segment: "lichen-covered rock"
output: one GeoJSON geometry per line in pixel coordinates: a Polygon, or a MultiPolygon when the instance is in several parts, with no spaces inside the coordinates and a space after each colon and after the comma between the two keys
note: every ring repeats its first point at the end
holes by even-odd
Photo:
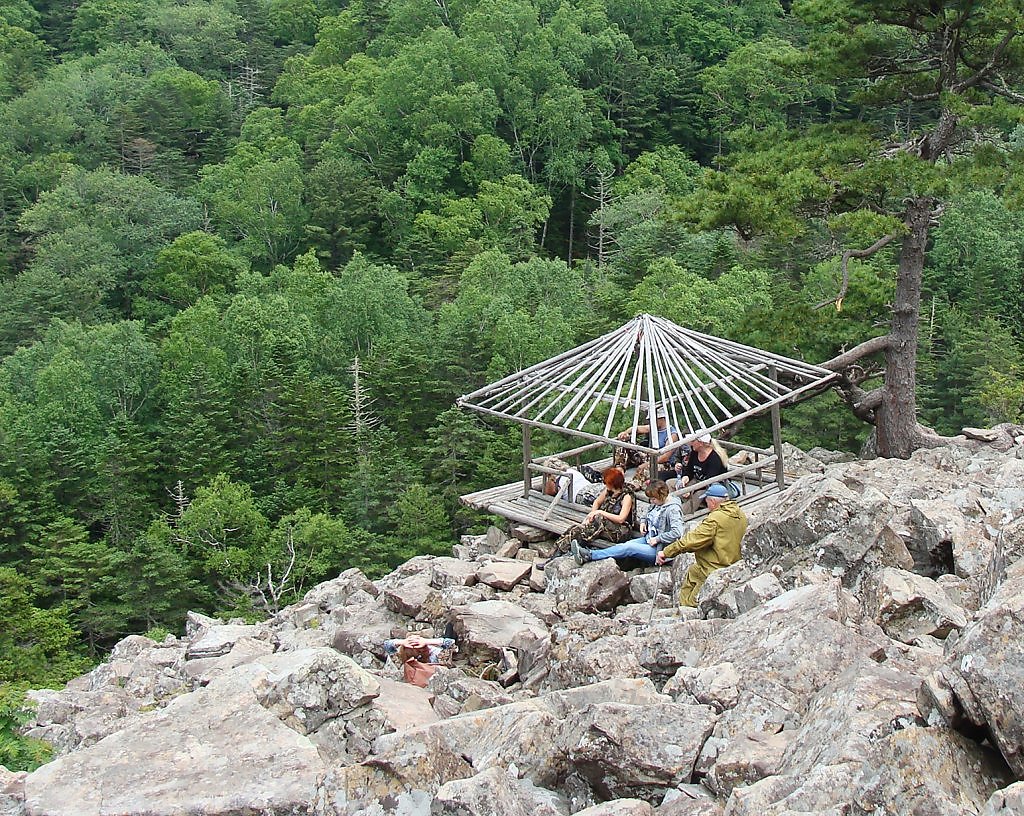
{"type": "Polygon", "coordinates": [[[975,814],[981,811],[992,794],[1012,781],[998,756],[959,734],[947,729],[912,727],[894,733],[876,743],[865,763],[853,812],[858,816],[878,813],[890,808],[902,813],[975,814]]]}
{"type": "Polygon", "coordinates": [[[491,816],[496,813],[505,816],[534,816],[534,804],[518,784],[516,778],[505,769],[492,767],[469,778],[447,782],[438,789],[433,800],[430,813],[436,816],[491,816]]]}
{"type": "Polygon", "coordinates": [[[667,702],[653,710],[648,706],[617,703],[601,703],[584,710],[566,740],[573,769],[585,778],[601,798],[637,798],[660,801],[664,788],[691,781],[692,770],[702,745],[713,729],[716,715],[710,707],[667,702]]]}
{"type": "Polygon", "coordinates": [[[968,621],[963,609],[953,603],[941,587],[929,578],[895,568],[885,568],[873,574],[865,583],[863,590],[865,609],[890,637],[908,644],[925,635],[944,639],[950,631],[963,629],[968,621]]]}
{"type": "Polygon", "coordinates": [[[1024,777],[1024,561],[1019,561],[995,594],[964,631],[948,655],[946,662],[922,684],[919,700],[921,712],[930,723],[941,723],[968,730],[985,726],[1007,763],[1019,777],[1024,777]]]}
{"type": "Polygon", "coordinates": [[[392,739],[374,752],[374,756],[362,763],[333,768],[327,773],[318,789],[314,811],[319,816],[350,816],[354,814],[375,814],[379,816],[411,816],[415,814],[429,814],[433,797],[444,784],[474,775],[473,766],[432,731],[418,729],[416,739],[392,739]]]}
{"type": "Polygon", "coordinates": [[[723,713],[715,735],[724,737],[761,731],[772,732],[797,726],[814,695],[864,656],[885,650],[888,641],[877,627],[863,627],[860,608],[855,598],[843,588],[837,579],[828,583],[797,588],[759,606],[725,625],[705,649],[698,664],[699,668],[729,662],[740,677],[737,704],[723,713]]]}
{"type": "Polygon", "coordinates": [[[326,768],[314,744],[257,702],[250,682],[263,671],[251,665],[237,671],[229,684],[214,684],[178,698],[163,709],[154,711],[92,746],[67,754],[33,772],[25,780],[26,810],[34,816],[131,816],[142,814],[201,814],[205,816],[232,816],[241,812],[284,816],[303,811],[314,798],[318,779],[326,768]]]}
{"type": "Polygon", "coordinates": [[[356,664],[352,659],[331,649],[312,649],[290,652],[283,652],[263,658],[260,662],[269,672],[255,682],[254,688],[257,699],[284,722],[301,734],[308,734],[316,730],[327,721],[342,715],[368,702],[379,695],[381,688],[379,680],[356,664]]]}
{"type": "Polygon", "coordinates": [[[545,592],[554,597],[558,607],[568,613],[574,611],[597,612],[614,609],[627,594],[629,583],[627,577],[616,565],[613,559],[605,559],[585,564],[578,568],[571,559],[559,559],[549,565],[545,572],[547,582],[545,592]]]}
{"type": "Polygon", "coordinates": [[[454,608],[449,613],[459,640],[460,651],[474,663],[480,664],[499,660],[502,649],[510,647],[515,637],[525,630],[543,638],[547,636],[547,628],[542,621],[519,606],[508,601],[493,600],[477,602],[454,608]]]}
{"type": "Polygon", "coordinates": [[[698,703],[710,706],[719,713],[736,705],[739,697],[740,677],[732,663],[726,662],[721,664],[699,668],[681,666],[676,672],[663,689],[663,693],[673,695],[677,701],[685,701],[684,695],[698,703]]]}

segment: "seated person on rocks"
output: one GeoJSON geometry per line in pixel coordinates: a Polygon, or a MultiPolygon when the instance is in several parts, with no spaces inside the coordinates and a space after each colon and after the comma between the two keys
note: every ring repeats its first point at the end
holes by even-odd
{"type": "MultiPolygon", "coordinates": [[[[612,465],[625,470],[631,467],[636,467],[637,471],[632,481],[637,484],[643,484],[647,479],[647,471],[649,467],[648,457],[641,452],[624,448],[614,447],[612,465]]],[[[668,419],[662,408],[656,415],[657,443],[653,447],[662,448],[680,440],[679,432],[675,427],[668,425],[668,419]]],[[[667,479],[675,475],[673,467],[681,454],[680,448],[659,455],[658,461],[659,466],[657,479],[667,479]]],[[[618,433],[617,438],[623,442],[633,438],[639,439],[646,436],[649,443],[650,425],[639,425],[618,433]]]]}
{"type": "MultiPolygon", "coordinates": [[[[678,477],[673,489],[680,489],[690,483],[698,483],[722,474],[728,470],[728,456],[722,447],[712,440],[711,434],[704,434],[694,440],[690,451],[675,466],[675,472],[678,477]]],[[[685,509],[687,513],[695,513],[699,508],[700,502],[694,493],[688,497],[685,509]]]]}
{"type": "Polygon", "coordinates": [[[678,497],[670,495],[668,486],[664,480],[655,480],[644,490],[651,503],[651,509],[641,527],[644,536],[622,543],[613,545],[604,549],[593,550],[572,541],[569,547],[576,562],[581,565],[592,560],[615,558],[620,565],[626,560],[632,561],[636,560],[647,566],[655,564],[658,550],[676,541],[683,535],[684,527],[682,506],[678,497]]]}
{"type": "Polygon", "coordinates": [[[557,557],[569,552],[571,542],[576,541],[590,543],[602,538],[618,543],[629,539],[632,534],[632,522],[634,506],[634,496],[631,488],[627,487],[623,470],[617,467],[609,467],[602,474],[604,487],[594,500],[591,511],[582,523],[570,526],[556,541],[554,553],[548,561],[538,566],[541,569],[557,557]]]}
{"type": "Polygon", "coordinates": [[[681,606],[696,607],[698,593],[708,576],[714,571],[737,562],[741,558],[740,544],[747,527],[747,516],[736,502],[728,498],[728,491],[723,484],[712,484],[702,495],[710,511],[697,527],[656,554],[656,561],[659,565],[681,553],[693,552],[696,560],[688,569],[684,577],[679,597],[681,606]]]}

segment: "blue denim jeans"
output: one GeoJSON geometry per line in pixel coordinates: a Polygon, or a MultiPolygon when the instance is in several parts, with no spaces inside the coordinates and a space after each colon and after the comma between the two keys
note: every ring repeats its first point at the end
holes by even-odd
{"type": "Polygon", "coordinates": [[[613,545],[603,549],[595,549],[591,551],[591,560],[598,560],[608,558],[637,558],[650,565],[655,564],[657,548],[648,543],[646,537],[639,537],[623,543],[613,545]]]}

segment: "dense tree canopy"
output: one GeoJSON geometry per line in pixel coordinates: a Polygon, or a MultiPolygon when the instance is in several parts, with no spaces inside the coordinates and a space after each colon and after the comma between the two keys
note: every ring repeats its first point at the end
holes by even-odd
{"type": "MultiPolygon", "coordinates": [[[[788,412],[786,432],[793,442],[857,448],[874,428],[881,451],[902,456],[935,432],[1023,418],[1024,45],[1022,0],[752,0],[738,4],[700,0],[350,0],[83,0],[0,0],[0,597],[0,682],[60,682],[127,632],[178,628],[184,609],[261,616],[300,596],[312,583],[351,565],[376,575],[415,552],[443,552],[474,520],[458,509],[458,494],[517,475],[515,432],[452,409],[457,395],[572,346],[645,311],[780,353],[833,364],[843,375],[843,392],[788,412]]],[[[536,450],[555,450],[561,441],[537,435],[536,450]]],[[[746,441],[763,442],[764,429],[751,422],[746,441]]]]}

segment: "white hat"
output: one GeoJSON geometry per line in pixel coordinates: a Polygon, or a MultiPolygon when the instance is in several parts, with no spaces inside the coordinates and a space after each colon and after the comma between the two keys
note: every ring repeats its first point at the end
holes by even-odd
{"type": "Polygon", "coordinates": [[[710,444],[712,441],[712,436],[708,433],[704,433],[697,437],[697,441],[698,441],[704,444],[710,444]]]}

